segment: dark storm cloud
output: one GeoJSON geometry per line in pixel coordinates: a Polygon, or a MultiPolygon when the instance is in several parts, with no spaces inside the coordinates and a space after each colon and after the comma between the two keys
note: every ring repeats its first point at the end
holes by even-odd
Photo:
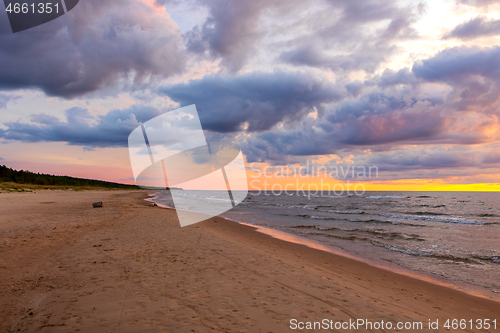
{"type": "Polygon", "coordinates": [[[0,90],[29,88],[40,89],[49,95],[71,98],[115,84],[119,81],[132,81],[136,86],[155,78],[164,78],[183,71],[185,59],[180,47],[181,43],[180,33],[175,24],[165,18],[155,17],[153,9],[138,1],[126,0],[117,1],[103,0],[83,0],[69,13],[47,24],[16,34],[5,32],[0,35],[0,48],[5,51],[0,53],[0,90]]]}
{"type": "Polygon", "coordinates": [[[300,125],[288,130],[277,130],[254,136],[246,140],[243,145],[249,161],[270,160],[282,159],[287,156],[323,155],[336,153],[342,149],[359,146],[364,147],[375,147],[383,145],[406,144],[429,142],[440,139],[441,134],[445,128],[445,121],[441,117],[438,111],[427,101],[409,100],[385,95],[381,93],[372,93],[363,96],[353,102],[345,102],[328,113],[321,119],[314,119],[308,118],[302,121],[300,125]]]}
{"type": "Polygon", "coordinates": [[[382,75],[379,76],[372,80],[371,81],[375,84],[382,88],[390,87],[397,85],[413,85],[418,83],[418,82],[413,73],[407,68],[404,68],[397,71],[395,71],[388,69],[385,70],[382,75]]]}
{"type": "Polygon", "coordinates": [[[345,85],[346,90],[348,91],[350,95],[357,98],[361,93],[364,87],[364,85],[362,82],[358,81],[354,81],[345,85]]]}
{"type": "Polygon", "coordinates": [[[445,83],[454,89],[448,94],[447,99],[451,110],[461,111],[468,110],[473,110],[477,112],[494,112],[495,108],[487,107],[499,99],[500,95],[500,47],[496,46],[490,48],[468,47],[461,46],[442,51],[432,58],[419,62],[413,66],[412,71],[415,76],[422,81],[431,82],[440,82],[445,83]]]}
{"type": "Polygon", "coordinates": [[[162,112],[154,108],[148,107],[133,106],[127,109],[111,111],[105,115],[96,117],[92,116],[87,109],[76,107],[67,110],[66,115],[67,121],[63,122],[56,117],[45,114],[39,114],[31,115],[31,123],[15,122],[8,122],[4,124],[7,128],[6,130],[0,129],[0,137],[7,140],[14,140],[24,142],[66,142],[72,145],[78,145],[88,147],[126,147],[128,142],[128,137],[132,130],[139,126],[140,122],[144,122],[162,113],[162,112]]]}
{"type": "Polygon", "coordinates": [[[225,133],[240,131],[248,123],[247,132],[268,130],[279,122],[298,120],[316,109],[321,109],[323,105],[343,98],[345,91],[335,86],[330,82],[308,73],[287,73],[283,72],[269,73],[255,72],[235,77],[224,78],[219,76],[207,76],[200,80],[191,81],[187,84],[183,84],[162,88],[161,91],[182,106],[196,104],[203,127],[212,131],[225,133]]]}
{"type": "Polygon", "coordinates": [[[473,75],[496,79],[500,78],[500,47],[496,46],[484,49],[477,47],[456,47],[441,51],[435,56],[414,65],[412,70],[416,77],[432,82],[442,81],[452,83],[458,80],[462,80],[473,75]]]}
{"type": "Polygon", "coordinates": [[[494,36],[500,34],[500,20],[488,20],[484,17],[477,17],[461,24],[444,37],[445,38],[456,38],[464,40],[468,40],[484,36],[494,36]]]}
{"type": "Polygon", "coordinates": [[[373,93],[353,103],[344,104],[327,118],[331,125],[337,142],[342,145],[358,145],[365,146],[391,144],[406,141],[424,141],[431,140],[442,131],[444,123],[440,116],[427,101],[406,100],[378,93],[373,93]]]}

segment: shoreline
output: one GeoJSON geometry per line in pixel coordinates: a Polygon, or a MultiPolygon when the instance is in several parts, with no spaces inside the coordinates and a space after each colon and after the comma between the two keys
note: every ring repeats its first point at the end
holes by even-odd
{"type": "Polygon", "coordinates": [[[327,252],[353,260],[368,264],[368,265],[422,281],[458,291],[472,296],[486,299],[500,303],[500,296],[493,292],[485,288],[474,285],[456,283],[446,278],[442,278],[421,272],[405,268],[395,264],[390,264],[371,260],[356,256],[351,254],[303,237],[275,229],[227,219],[227,220],[252,227],[258,232],[271,236],[273,238],[288,242],[299,244],[317,250],[327,252]],[[484,294],[481,292],[487,292],[493,295],[484,294]]]}
{"type": "MultiPolygon", "coordinates": [[[[226,217],[222,217],[218,216],[217,218],[221,218],[231,222],[250,227],[255,229],[255,231],[269,236],[282,241],[294,243],[314,249],[330,253],[360,262],[365,263],[371,266],[429,283],[462,292],[471,296],[487,299],[495,302],[500,303],[500,295],[483,287],[463,282],[461,283],[451,280],[445,277],[440,277],[427,273],[406,268],[393,263],[387,263],[380,261],[375,261],[354,255],[344,251],[320,243],[320,242],[287,232],[246,222],[239,221],[226,217]]],[[[156,203],[160,208],[175,211],[174,208],[154,201],[156,190],[143,200],[156,203]]]]}
{"type": "Polygon", "coordinates": [[[334,254],[277,239],[256,231],[256,227],[243,225],[218,217],[181,229],[174,211],[153,206],[145,201],[148,192],[60,192],[54,193],[18,194],[0,194],[0,213],[4,218],[0,226],[2,241],[0,247],[0,331],[19,331],[61,332],[72,331],[169,332],[173,331],[218,332],[290,332],[290,320],[317,321],[324,319],[341,322],[362,318],[374,321],[398,322],[439,320],[442,331],[445,319],[499,319],[500,303],[402,275],[334,254]],[[104,208],[93,209],[90,204],[97,199],[104,201],[104,208]]]}

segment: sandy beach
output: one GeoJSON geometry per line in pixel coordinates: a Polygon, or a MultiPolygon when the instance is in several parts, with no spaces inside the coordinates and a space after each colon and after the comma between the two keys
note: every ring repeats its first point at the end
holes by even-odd
{"type": "MultiPolygon", "coordinates": [[[[346,322],[362,319],[374,322],[423,322],[423,329],[402,331],[445,331],[444,325],[447,319],[481,319],[500,320],[500,303],[495,302],[368,265],[345,257],[272,238],[249,227],[219,218],[215,218],[181,229],[174,211],[156,207],[145,201],[146,192],[116,191],[39,191],[35,193],[0,193],[0,332],[277,332],[310,331],[290,328],[292,318],[298,323],[319,321],[346,322]],[[439,321],[439,329],[433,330],[428,328],[428,321],[439,321]],[[104,201],[104,208],[92,209],[92,201],[104,201]]],[[[324,331],[392,331],[361,329],[330,329],[324,331]]],[[[468,328],[461,331],[480,331],[468,328]]]]}

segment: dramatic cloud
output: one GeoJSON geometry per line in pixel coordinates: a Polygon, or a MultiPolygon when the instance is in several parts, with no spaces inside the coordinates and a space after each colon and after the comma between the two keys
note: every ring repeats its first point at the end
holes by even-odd
{"type": "Polygon", "coordinates": [[[470,151],[463,151],[459,154],[457,149],[435,149],[401,150],[374,155],[369,159],[370,163],[380,166],[378,171],[398,171],[396,172],[419,170],[431,170],[451,168],[463,168],[477,165],[477,155],[470,151]]]}
{"type": "Polygon", "coordinates": [[[361,93],[364,87],[364,85],[362,82],[358,81],[353,81],[355,82],[351,82],[345,85],[346,90],[348,91],[350,95],[357,98],[361,93]]]}
{"type": "Polygon", "coordinates": [[[483,157],[485,158],[482,161],[482,163],[496,165],[494,166],[500,165],[500,153],[496,152],[483,157]]]}
{"type": "Polygon", "coordinates": [[[367,154],[361,154],[361,152],[353,152],[356,156],[351,158],[351,162],[347,165],[376,165],[379,172],[378,180],[413,179],[448,179],[448,181],[458,181],[458,183],[484,182],[486,179],[477,180],[478,170],[483,175],[497,176],[500,171],[497,164],[489,164],[485,161],[493,150],[499,149],[494,145],[480,148],[469,146],[459,146],[447,145],[445,146],[416,146],[401,148],[386,152],[371,152],[367,154]]]}
{"type": "MultiPolygon", "coordinates": [[[[241,147],[249,162],[262,161],[276,165],[314,159],[346,165],[377,165],[384,179],[466,177],[481,180],[484,175],[498,173],[500,141],[500,46],[491,46],[495,36],[500,35],[497,0],[455,0],[456,5],[394,0],[254,0],[229,1],[225,0],[85,0],[68,14],[42,26],[18,34],[0,33],[0,110],[11,113],[0,126],[0,140],[8,142],[62,142],[87,148],[126,147],[128,135],[134,128],[177,104],[181,106],[196,104],[206,136],[213,141],[233,140],[241,147]],[[141,100],[146,106],[134,106],[97,116],[96,111],[113,109],[112,103],[132,103],[141,100]],[[78,99],[74,105],[85,106],[68,109],[64,118],[55,116],[59,110],[68,108],[68,101],[43,95],[78,99]],[[458,25],[453,13],[464,15],[470,10],[475,14],[458,25]],[[447,25],[449,29],[441,40],[434,35],[447,25]],[[18,111],[20,116],[31,114],[29,121],[14,121],[18,111]],[[447,7],[453,12],[429,12],[447,7]],[[159,106],[168,99],[167,108],[159,106]],[[120,97],[112,94],[124,90],[120,97]]],[[[0,32],[5,32],[5,22],[0,21],[0,32]]]]}
{"type": "Polygon", "coordinates": [[[385,60],[388,54],[387,49],[378,49],[364,50],[365,52],[351,54],[332,56],[329,55],[316,44],[311,44],[303,46],[291,51],[286,52],[281,55],[281,60],[294,65],[304,65],[312,67],[328,68],[333,71],[342,70],[347,71],[360,70],[364,70],[368,72],[373,72],[381,62],[385,60]]]}
{"type": "Polygon", "coordinates": [[[0,94],[0,108],[5,108],[7,107],[7,103],[12,100],[20,98],[17,96],[2,94],[0,94]]]}
{"type": "Polygon", "coordinates": [[[209,16],[202,26],[198,25],[186,34],[187,44],[188,49],[193,52],[199,54],[206,54],[213,58],[222,58],[222,64],[229,68],[231,72],[236,72],[242,68],[251,53],[255,51],[256,43],[262,39],[267,33],[259,26],[263,13],[276,15],[281,12],[303,3],[303,1],[293,0],[265,0],[243,1],[234,1],[230,3],[224,0],[198,0],[197,3],[209,8],[209,16]]]}
{"type": "Polygon", "coordinates": [[[455,89],[448,96],[449,101],[455,101],[455,110],[466,110],[476,106],[476,112],[480,106],[489,112],[496,112],[497,107],[490,107],[500,98],[500,47],[496,46],[490,48],[468,47],[458,47],[449,49],[442,51],[435,56],[414,65],[412,71],[415,76],[420,79],[429,82],[444,82],[455,89]]]}
{"type": "Polygon", "coordinates": [[[283,72],[269,73],[261,73],[257,72],[234,77],[208,76],[200,80],[191,81],[187,84],[183,84],[162,88],[161,91],[182,106],[196,104],[203,127],[212,131],[225,133],[245,130],[249,132],[268,130],[278,123],[284,121],[293,121],[298,120],[310,113],[321,109],[324,104],[339,100],[344,96],[345,92],[328,81],[307,73],[287,73],[283,72]]]}
{"type": "Polygon", "coordinates": [[[8,128],[5,130],[0,129],[0,137],[9,140],[15,140],[25,142],[66,142],[72,145],[78,145],[88,147],[126,147],[128,143],[128,137],[132,130],[139,126],[140,122],[144,122],[164,112],[162,112],[154,108],[133,106],[124,110],[115,110],[111,111],[105,115],[94,118],[87,109],[76,107],[67,110],[66,113],[67,122],[62,122],[56,117],[45,114],[36,114],[31,116],[31,123],[15,122],[9,122],[4,124],[8,128]]]}
{"type": "MultiPolygon", "coordinates": [[[[241,139],[249,161],[269,161],[273,163],[286,163],[293,157],[336,154],[343,150],[368,149],[380,152],[389,151],[401,146],[422,145],[473,145],[495,142],[500,138],[498,131],[499,125],[498,107],[490,101],[486,102],[485,96],[491,94],[494,100],[498,99],[498,93],[487,93],[481,98],[480,87],[476,87],[468,77],[479,70],[464,71],[465,78],[458,76],[453,79],[450,74],[441,77],[439,73],[419,67],[428,65],[432,68],[446,69],[432,63],[440,54],[415,67],[415,71],[420,73],[421,78],[417,79],[410,70],[388,71],[363,84],[357,80],[346,88],[353,98],[340,102],[330,103],[318,117],[305,117],[300,124],[291,128],[276,127],[262,134],[258,133],[241,139]],[[434,80],[439,82],[438,78],[451,85],[451,89],[443,90],[442,94],[436,94],[435,88],[427,89],[425,85],[434,80]],[[476,105],[470,111],[464,112],[465,106],[476,105]],[[475,97],[469,100],[466,94],[473,94],[475,86],[475,97]],[[380,87],[384,89],[384,93],[377,91],[380,87]],[[400,85],[404,86],[401,88],[390,88],[400,85]],[[363,90],[369,91],[361,96],[363,90]]],[[[423,164],[415,162],[416,168],[424,168],[423,164]]],[[[436,154],[436,163],[443,160],[436,154]]]]}
{"type": "Polygon", "coordinates": [[[446,34],[445,38],[456,38],[464,40],[468,40],[484,36],[494,36],[500,34],[500,20],[488,20],[484,17],[477,17],[459,25],[447,35],[446,34]]]}
{"type": "Polygon", "coordinates": [[[445,121],[441,116],[437,107],[433,107],[428,101],[415,101],[389,96],[379,93],[373,93],[361,97],[353,102],[345,102],[335,109],[325,113],[323,118],[313,118],[309,117],[292,129],[279,129],[259,135],[248,138],[243,145],[248,149],[249,161],[260,161],[270,159],[282,159],[286,156],[325,155],[337,153],[341,149],[358,146],[368,147],[389,144],[402,144],[421,143],[427,141],[438,140],[445,126],[445,121]]]}
{"type": "Polygon", "coordinates": [[[450,145],[436,146],[417,146],[407,147],[379,153],[360,154],[353,158],[354,165],[377,165],[379,171],[382,179],[400,179],[409,178],[418,179],[460,177],[469,177],[477,175],[478,171],[482,174],[497,175],[500,171],[498,163],[493,161],[497,158],[498,144],[490,144],[481,147],[473,146],[450,145]]]}
{"type": "Polygon", "coordinates": [[[349,71],[362,70],[372,73],[396,50],[395,41],[401,39],[415,38],[416,33],[412,26],[416,19],[424,10],[424,5],[420,4],[415,9],[399,7],[396,1],[365,0],[360,1],[330,0],[330,15],[320,16],[319,21],[329,22],[325,27],[321,27],[308,34],[297,39],[294,44],[303,44],[281,54],[281,60],[293,65],[302,65],[329,69],[333,71],[349,71]],[[374,31],[368,26],[383,24],[384,28],[374,31]]]}
{"type": "Polygon", "coordinates": [[[88,0],[81,2],[75,9],[58,19],[41,26],[17,34],[7,33],[0,34],[0,46],[5,51],[0,53],[0,88],[5,90],[27,88],[42,89],[46,94],[70,98],[100,89],[119,82],[137,85],[148,82],[156,78],[164,78],[183,71],[185,59],[181,47],[180,32],[175,24],[169,17],[140,1],[125,0],[117,2],[106,0],[88,0]]]}
{"type": "Polygon", "coordinates": [[[431,140],[436,134],[440,133],[444,123],[435,109],[426,101],[407,100],[390,96],[380,93],[372,93],[353,103],[346,103],[339,108],[331,115],[326,118],[337,131],[336,135],[340,143],[351,145],[377,145],[412,140],[431,140]]]}
{"type": "Polygon", "coordinates": [[[369,84],[375,84],[382,88],[400,85],[413,85],[418,83],[418,82],[413,73],[407,68],[404,68],[397,71],[389,70],[391,69],[386,69],[383,74],[367,82],[369,84]]]}
{"type": "Polygon", "coordinates": [[[490,48],[468,47],[458,47],[452,48],[442,51],[435,56],[414,65],[412,70],[416,77],[421,78],[427,81],[439,81],[452,83],[457,80],[461,80],[467,76],[476,75],[488,78],[496,79],[500,78],[500,47],[495,46],[490,48]]]}
{"type": "Polygon", "coordinates": [[[292,164],[306,168],[313,166],[317,169],[324,166],[326,170],[344,170],[346,177],[339,172],[340,179],[349,179],[352,175],[346,170],[363,170],[363,168],[376,167],[376,173],[374,170],[371,178],[356,178],[356,182],[371,181],[389,181],[405,179],[440,179],[462,183],[486,182],[493,176],[498,177],[500,170],[496,161],[492,163],[493,159],[488,158],[493,155],[498,159],[498,154],[491,153],[499,150],[498,144],[481,147],[455,145],[431,146],[427,145],[415,146],[395,147],[388,151],[378,151],[374,149],[365,149],[347,148],[339,149],[336,153],[318,158],[314,156],[295,156],[281,159],[268,159],[267,162],[274,166],[279,166],[292,164]],[[481,176],[477,176],[479,168],[481,176]]]}
{"type": "Polygon", "coordinates": [[[284,0],[265,0],[232,2],[229,6],[226,0],[192,0],[197,4],[207,7],[209,11],[208,19],[201,25],[197,25],[185,35],[188,49],[197,54],[207,55],[214,59],[222,58],[222,63],[233,72],[240,70],[245,64],[250,56],[256,53],[259,42],[274,35],[279,32],[290,39],[289,44],[301,45],[281,54],[281,59],[290,64],[348,70],[364,69],[371,72],[394,51],[393,41],[402,38],[410,38],[416,35],[411,26],[417,15],[423,11],[423,4],[415,8],[400,8],[396,1],[366,0],[355,1],[337,0],[328,0],[325,4],[312,1],[284,0]],[[276,25],[265,28],[266,17],[277,21],[290,22],[288,27],[276,25]],[[386,22],[385,27],[374,35],[368,25],[386,22]],[[294,29],[305,31],[305,35],[287,36],[294,29]],[[342,51],[340,55],[332,55],[327,52],[333,48],[342,51]],[[313,10],[309,16],[303,14],[313,10]]]}

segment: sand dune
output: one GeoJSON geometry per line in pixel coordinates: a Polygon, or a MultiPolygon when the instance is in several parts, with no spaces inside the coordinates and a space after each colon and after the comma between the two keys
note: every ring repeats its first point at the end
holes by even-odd
{"type": "Polygon", "coordinates": [[[0,193],[0,332],[289,332],[291,319],[306,322],[327,319],[336,322],[360,319],[390,322],[422,321],[426,332],[429,319],[444,324],[447,319],[493,319],[500,314],[500,304],[370,266],[364,263],[269,237],[250,228],[218,217],[189,227],[180,228],[174,211],[149,206],[143,199],[144,192],[115,191],[101,192],[40,191],[36,193],[0,193]],[[91,203],[101,199],[105,208],[93,209],[91,203]]]}

